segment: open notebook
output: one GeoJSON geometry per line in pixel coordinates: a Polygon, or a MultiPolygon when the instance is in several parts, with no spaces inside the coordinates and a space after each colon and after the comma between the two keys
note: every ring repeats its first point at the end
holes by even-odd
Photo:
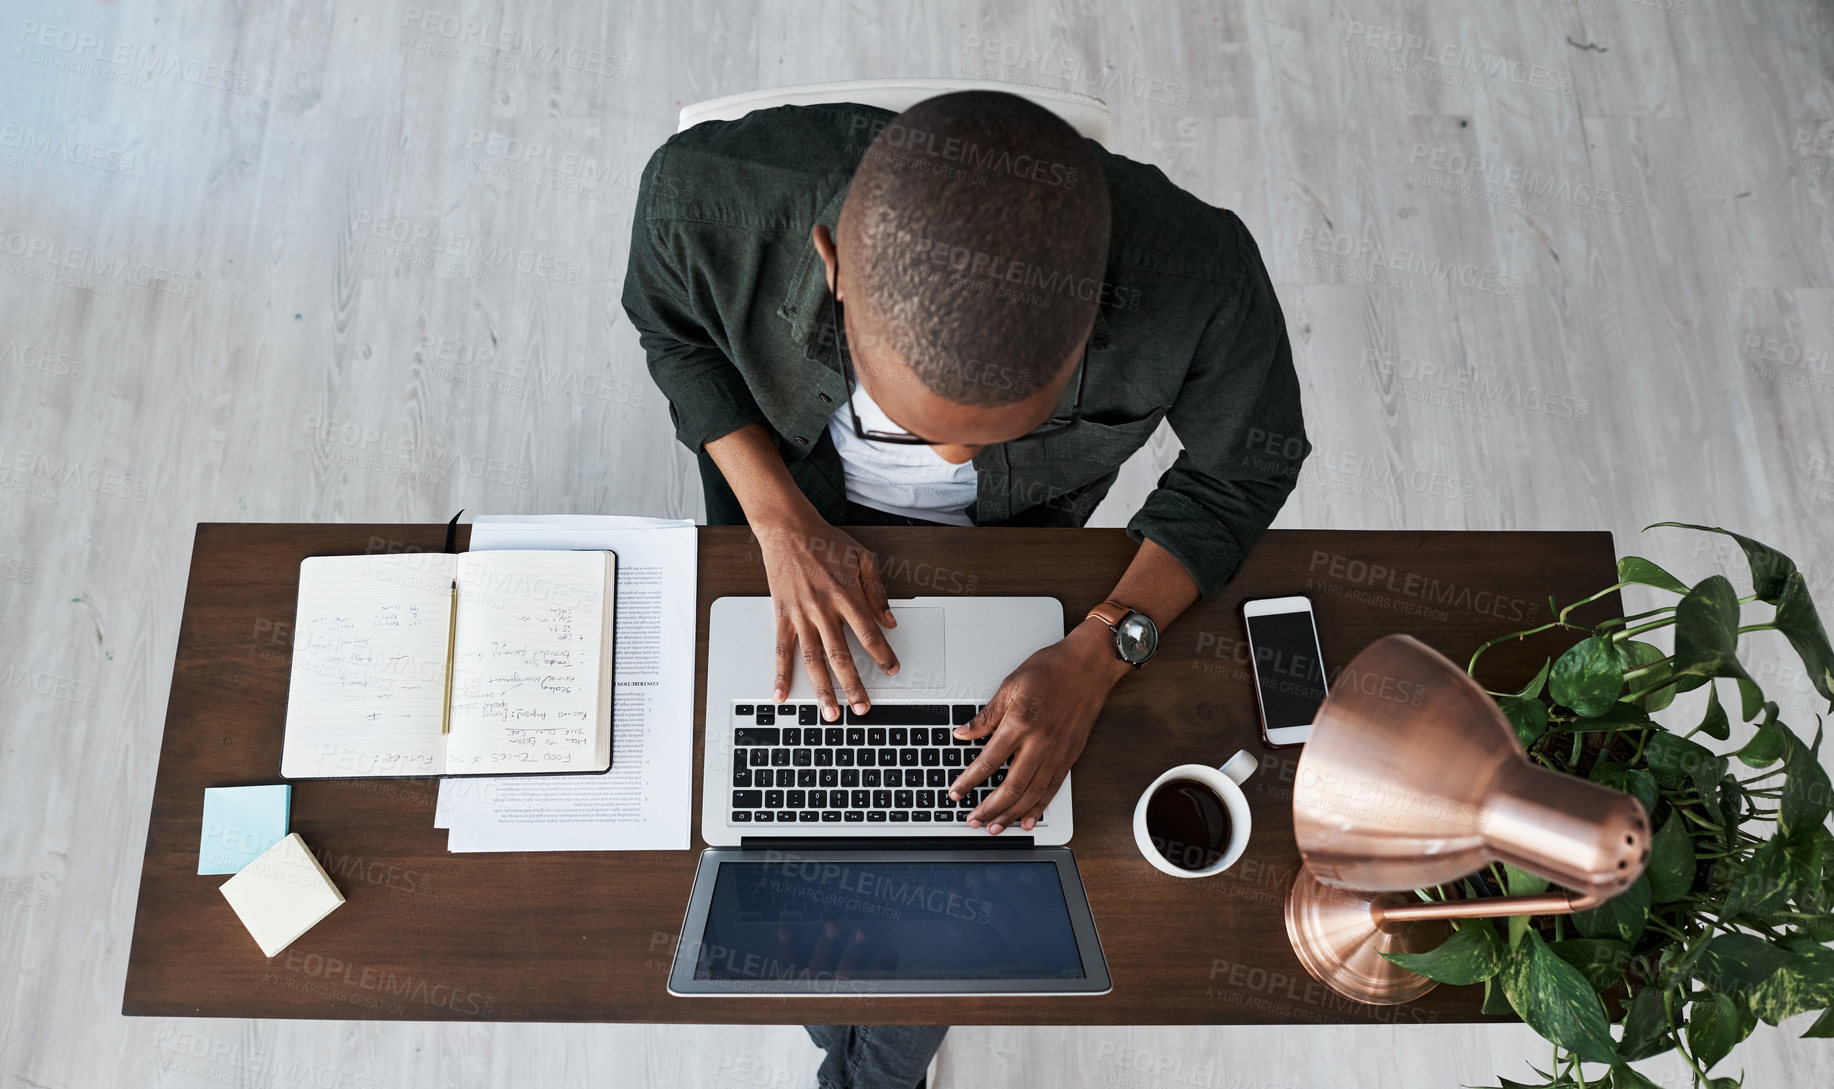
{"type": "Polygon", "coordinates": [[[285,778],[328,778],[604,772],[611,763],[616,554],[606,551],[548,551],[544,550],[312,557],[302,561],[281,771],[285,778]]]}

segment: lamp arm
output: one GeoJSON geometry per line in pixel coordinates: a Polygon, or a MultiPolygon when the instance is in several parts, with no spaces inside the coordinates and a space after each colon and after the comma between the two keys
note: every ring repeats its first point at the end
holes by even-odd
{"type": "Polygon", "coordinates": [[[1433,920],[1505,917],[1509,916],[1567,914],[1592,907],[1602,900],[1570,891],[1483,899],[1409,903],[1397,905],[1385,905],[1378,901],[1372,904],[1370,909],[1377,925],[1433,920]]]}

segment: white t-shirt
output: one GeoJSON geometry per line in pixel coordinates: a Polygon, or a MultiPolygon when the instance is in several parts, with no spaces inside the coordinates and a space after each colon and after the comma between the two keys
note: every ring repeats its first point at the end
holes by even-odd
{"type": "MultiPolygon", "coordinates": [[[[929,445],[884,443],[863,439],[856,434],[845,402],[828,421],[828,431],[843,464],[847,498],[855,503],[894,514],[965,526],[973,524],[964,512],[977,496],[978,473],[971,460],[958,465],[946,461],[929,445]]],[[[864,431],[898,432],[904,429],[890,420],[862,387],[855,387],[853,402],[864,431]]]]}

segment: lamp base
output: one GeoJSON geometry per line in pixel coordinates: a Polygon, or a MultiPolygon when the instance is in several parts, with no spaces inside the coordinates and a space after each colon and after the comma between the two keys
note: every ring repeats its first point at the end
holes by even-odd
{"type": "Polygon", "coordinates": [[[1333,887],[1319,882],[1307,867],[1301,866],[1286,899],[1285,920],[1290,942],[1302,964],[1313,977],[1353,1000],[1374,1005],[1395,1005],[1418,998],[1437,986],[1437,982],[1386,960],[1382,953],[1420,953],[1437,947],[1452,934],[1449,924],[1438,920],[1377,925],[1370,909],[1372,905],[1397,906],[1415,902],[1411,896],[1398,893],[1371,893],[1333,887]]]}

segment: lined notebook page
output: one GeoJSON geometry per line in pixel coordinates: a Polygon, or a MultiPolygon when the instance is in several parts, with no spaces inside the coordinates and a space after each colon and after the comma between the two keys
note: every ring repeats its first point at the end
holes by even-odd
{"type": "Polygon", "coordinates": [[[444,705],[452,578],[458,556],[436,552],[395,555],[315,557],[302,561],[281,774],[289,778],[441,774],[444,768],[441,726],[444,705]]]}
{"type": "Polygon", "coordinates": [[[460,557],[457,572],[460,602],[454,651],[451,733],[447,740],[446,771],[454,775],[603,770],[607,766],[610,726],[602,706],[608,694],[605,666],[611,557],[603,551],[543,551],[470,552],[460,557]]]}

